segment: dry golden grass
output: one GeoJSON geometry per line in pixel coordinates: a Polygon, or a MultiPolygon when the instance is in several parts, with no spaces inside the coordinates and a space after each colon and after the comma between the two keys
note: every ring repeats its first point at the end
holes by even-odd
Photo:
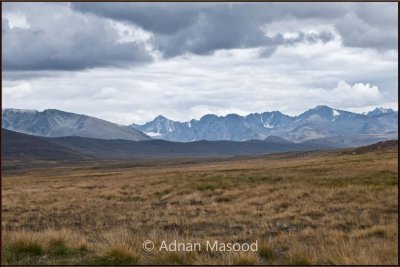
{"type": "Polygon", "coordinates": [[[357,154],[338,152],[293,153],[269,156],[212,161],[207,160],[126,162],[111,162],[91,163],[84,166],[64,166],[3,172],[2,197],[3,264],[284,264],[397,264],[398,212],[398,150],[386,151],[357,154]],[[142,248],[142,241],[153,240],[158,247],[162,241],[199,242],[218,240],[228,242],[259,242],[258,252],[145,252],[142,248]]]}

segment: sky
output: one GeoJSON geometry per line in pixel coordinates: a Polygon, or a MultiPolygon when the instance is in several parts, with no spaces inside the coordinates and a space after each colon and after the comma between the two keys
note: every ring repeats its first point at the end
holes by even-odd
{"type": "Polygon", "coordinates": [[[398,109],[398,3],[88,3],[71,3],[3,3],[2,24],[2,107],[43,110],[51,108],[93,116],[121,124],[144,123],[161,114],[173,120],[188,121],[210,113],[220,115],[235,113],[242,115],[252,113],[278,110],[289,115],[296,115],[318,105],[327,105],[333,108],[362,112],[378,107],[398,109]]]}

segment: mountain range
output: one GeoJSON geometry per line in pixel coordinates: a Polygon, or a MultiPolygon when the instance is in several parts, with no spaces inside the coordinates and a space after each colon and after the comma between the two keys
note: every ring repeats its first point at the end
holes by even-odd
{"type": "Polygon", "coordinates": [[[157,116],[154,120],[143,125],[132,124],[131,127],[144,133],[154,138],[180,142],[187,142],[203,140],[219,140],[242,141],[254,139],[263,139],[269,136],[277,136],[295,142],[300,142],[315,139],[339,136],[371,134],[382,134],[397,135],[398,129],[398,112],[391,109],[377,108],[365,114],[360,114],[328,107],[329,106],[319,105],[297,116],[289,116],[277,111],[258,113],[253,113],[246,116],[240,116],[236,114],[230,114],[226,116],[218,116],[211,114],[205,115],[199,120],[192,120],[185,122],[172,121],[163,116],[157,116]]]}
{"type": "Polygon", "coordinates": [[[85,115],[78,114],[52,109],[48,109],[41,112],[36,110],[2,109],[2,128],[31,135],[46,137],[61,137],[74,136],[92,138],[96,139],[142,141],[146,140],[159,139],[176,142],[215,141],[223,141],[276,140],[299,143],[308,142],[322,146],[337,147],[345,147],[363,145],[391,139],[398,139],[398,112],[391,109],[377,108],[365,114],[360,114],[319,105],[297,116],[288,116],[278,111],[259,113],[253,113],[246,116],[240,116],[236,114],[230,114],[226,116],[218,116],[211,114],[205,115],[199,120],[191,120],[187,122],[172,121],[160,115],[152,121],[142,125],[133,124],[129,126],[124,126],[85,115]]]}

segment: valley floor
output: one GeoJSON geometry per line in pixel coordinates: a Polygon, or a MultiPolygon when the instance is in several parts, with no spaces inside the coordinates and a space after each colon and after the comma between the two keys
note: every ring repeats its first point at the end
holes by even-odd
{"type": "Polygon", "coordinates": [[[344,151],[281,154],[258,157],[211,161],[203,160],[169,160],[161,161],[90,163],[83,165],[8,171],[2,172],[2,264],[9,264],[366,264],[398,264],[398,150],[394,148],[369,151],[348,150],[344,151]],[[158,248],[162,241],[199,242],[218,240],[222,242],[258,242],[258,252],[176,252],[144,251],[141,244],[146,240],[152,240],[158,248]]]}

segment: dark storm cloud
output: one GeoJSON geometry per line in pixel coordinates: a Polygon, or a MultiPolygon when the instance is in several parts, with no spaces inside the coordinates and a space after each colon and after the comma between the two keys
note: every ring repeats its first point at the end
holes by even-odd
{"type": "Polygon", "coordinates": [[[150,61],[152,57],[144,42],[120,42],[120,32],[113,26],[113,22],[127,23],[131,26],[137,26],[150,33],[152,37],[146,42],[155,50],[161,52],[166,59],[187,53],[202,55],[208,55],[219,49],[235,49],[260,47],[260,57],[270,57],[281,45],[291,45],[302,42],[328,42],[334,38],[336,33],[326,30],[313,33],[303,31],[302,23],[307,20],[313,20],[314,25],[325,24],[332,25],[342,38],[342,42],[344,46],[375,48],[381,50],[397,48],[397,6],[393,3],[235,3],[76,3],[7,3],[3,5],[2,34],[3,60],[2,65],[4,70],[12,71],[59,70],[78,70],[99,67],[108,67],[132,65],[150,61]],[[282,29],[275,30],[273,24],[279,24],[294,20],[299,26],[294,37],[286,38],[282,29]],[[11,13],[20,16],[26,20],[26,25],[15,25],[6,16],[11,13]],[[273,31],[274,35],[266,35],[265,31],[273,31]]]}
{"type": "Polygon", "coordinates": [[[3,35],[5,33],[10,29],[8,20],[3,18],[2,19],[2,31],[3,35]]]}
{"type": "MultiPolygon", "coordinates": [[[[275,46],[287,43],[284,39],[266,37],[260,27],[274,21],[283,21],[291,19],[316,19],[322,22],[331,21],[343,38],[343,44],[347,46],[364,47],[370,47],[380,49],[393,49],[397,47],[397,9],[395,5],[390,3],[379,4],[363,3],[359,4],[347,3],[342,4],[334,3],[236,3],[206,3],[202,4],[182,3],[165,3],[157,6],[145,3],[73,3],[72,7],[76,10],[118,20],[131,22],[155,34],[155,46],[168,57],[177,55],[187,52],[198,54],[207,54],[219,49],[245,48],[263,46],[275,46]]],[[[310,38],[315,40],[327,41],[331,40],[331,34],[325,32],[322,36],[316,35],[310,38]]]]}
{"type": "MultiPolygon", "coordinates": [[[[283,19],[293,16],[300,17],[308,17],[321,16],[324,10],[319,13],[312,8],[307,7],[295,8],[292,13],[286,11],[284,6],[272,3],[268,4],[251,3],[247,4],[225,4],[208,3],[204,4],[180,3],[158,5],[123,3],[73,3],[72,7],[76,10],[101,16],[133,23],[155,34],[154,42],[156,48],[163,52],[166,57],[176,56],[188,52],[202,55],[207,54],[219,49],[246,48],[264,46],[276,46],[282,44],[293,43],[293,41],[287,42],[281,35],[273,38],[266,37],[261,26],[278,18],[283,19]]],[[[323,15],[330,17],[340,13],[341,7],[335,7],[323,15]]],[[[328,34],[324,33],[320,41],[327,41],[328,34]]],[[[311,38],[319,38],[317,34],[311,38]]],[[[301,37],[297,41],[306,39],[301,37]]]]}
{"type": "MultiPolygon", "coordinates": [[[[343,39],[343,44],[346,46],[361,47],[366,48],[371,47],[379,49],[395,49],[398,43],[397,38],[398,34],[397,29],[397,17],[391,21],[392,20],[380,21],[376,21],[372,16],[370,21],[361,18],[354,14],[348,14],[335,25],[339,33],[343,39]]],[[[385,14],[383,11],[381,14],[385,14]]]]}
{"type": "MultiPolygon", "coordinates": [[[[3,59],[2,66],[4,70],[77,70],[96,67],[113,66],[121,66],[125,64],[132,64],[145,62],[151,59],[145,49],[144,44],[133,42],[118,42],[118,31],[108,22],[93,15],[85,16],[71,11],[68,5],[49,6],[44,4],[23,4],[13,3],[11,10],[18,6],[24,11],[23,15],[27,22],[27,27],[10,27],[10,22],[3,19],[2,40],[3,59]]],[[[8,12],[9,5],[5,5],[4,11],[8,12]]]]}
{"type": "Polygon", "coordinates": [[[194,3],[183,3],[179,4],[169,3],[160,3],[149,5],[145,3],[97,3],[93,4],[89,3],[72,3],[72,8],[78,11],[96,14],[97,15],[117,20],[122,20],[135,23],[141,25],[146,30],[160,34],[173,34],[184,28],[190,27],[196,20],[198,15],[201,10],[201,5],[194,3]]]}
{"type": "Polygon", "coordinates": [[[217,24],[227,24],[234,28],[239,24],[255,25],[259,27],[260,23],[270,22],[277,19],[283,19],[292,17],[305,18],[333,18],[343,14],[345,7],[338,5],[330,5],[322,4],[304,5],[285,3],[182,3],[157,3],[157,5],[146,3],[96,3],[74,2],[72,8],[81,12],[92,13],[97,15],[114,19],[128,21],[138,24],[147,30],[160,34],[173,34],[185,28],[191,27],[200,19],[208,19],[217,24]]]}
{"type": "Polygon", "coordinates": [[[77,70],[94,67],[109,66],[120,66],[126,63],[144,62],[150,59],[143,47],[132,43],[114,43],[105,32],[100,29],[96,29],[96,34],[91,36],[83,31],[81,31],[73,35],[74,41],[69,43],[68,39],[60,40],[53,40],[48,36],[46,32],[39,30],[34,31],[22,29],[13,29],[3,36],[3,70],[77,70]]]}

